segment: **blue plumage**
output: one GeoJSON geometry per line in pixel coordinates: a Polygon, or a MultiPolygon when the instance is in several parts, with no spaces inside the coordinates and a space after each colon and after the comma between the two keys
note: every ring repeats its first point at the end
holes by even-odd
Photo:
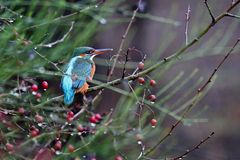
{"type": "Polygon", "coordinates": [[[86,82],[86,78],[90,76],[91,72],[92,65],[92,61],[86,56],[86,57],[75,56],[77,57],[73,57],[67,65],[65,72],[65,74],[62,79],[61,84],[62,91],[64,92],[64,103],[68,105],[69,105],[73,102],[74,98],[75,90],[81,88],[84,84],[86,82]]]}
{"type": "Polygon", "coordinates": [[[74,48],[73,57],[67,65],[64,71],[65,74],[64,74],[62,78],[61,84],[60,86],[64,94],[64,102],[66,105],[70,105],[73,101],[74,99],[74,95],[76,91],[79,92],[84,93],[88,90],[88,86],[89,86],[86,82],[88,77],[92,79],[95,71],[95,66],[93,61],[93,57],[100,54],[106,53],[110,51],[112,51],[112,49],[96,49],[89,47],[80,47],[75,49],[74,48]]]}

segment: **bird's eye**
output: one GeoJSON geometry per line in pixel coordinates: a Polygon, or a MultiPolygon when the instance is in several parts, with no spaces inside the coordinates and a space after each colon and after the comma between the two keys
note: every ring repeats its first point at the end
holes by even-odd
{"type": "Polygon", "coordinates": [[[91,50],[90,49],[89,54],[91,54],[95,51],[93,50],[91,50]]]}

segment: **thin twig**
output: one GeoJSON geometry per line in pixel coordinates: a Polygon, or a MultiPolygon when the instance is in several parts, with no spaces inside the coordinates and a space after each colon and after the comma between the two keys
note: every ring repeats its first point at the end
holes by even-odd
{"type": "Polygon", "coordinates": [[[226,16],[234,18],[240,19],[240,16],[238,15],[233,14],[229,13],[226,13],[226,16]]]}
{"type": "Polygon", "coordinates": [[[126,71],[126,65],[129,59],[128,58],[130,49],[128,49],[125,56],[125,60],[122,74],[122,79],[124,79],[126,71]]]}
{"type": "Polygon", "coordinates": [[[164,137],[159,140],[155,145],[146,152],[145,156],[149,154],[155,150],[161,143],[171,135],[173,131],[180,123],[186,116],[189,111],[195,106],[198,101],[198,100],[201,95],[201,94],[209,83],[210,83],[212,78],[216,73],[219,69],[221,65],[222,65],[232,52],[239,42],[240,40],[239,38],[230,50],[223,59],[217,66],[212,73],[209,78],[199,90],[198,88],[198,91],[194,97],[192,103],[186,108],[181,117],[175,124],[173,124],[171,128],[164,137]]]}
{"type": "Polygon", "coordinates": [[[188,45],[188,31],[189,25],[190,15],[191,9],[189,4],[188,7],[187,11],[185,15],[186,15],[186,21],[185,34],[186,41],[186,45],[188,45]]]}
{"type": "Polygon", "coordinates": [[[59,21],[61,21],[72,18],[80,14],[81,13],[82,13],[96,7],[97,6],[101,4],[99,3],[100,4],[89,6],[88,6],[85,8],[73,13],[63,16],[58,17],[50,21],[39,24],[34,25],[27,28],[24,30],[28,30],[34,28],[40,27],[44,25],[50,24],[51,23],[55,23],[59,21]]]}
{"type": "MultiPolygon", "coordinates": [[[[126,29],[124,34],[123,34],[122,38],[117,54],[115,56],[113,64],[108,74],[107,80],[107,84],[110,81],[111,77],[112,76],[116,65],[119,57],[123,49],[124,43],[125,45],[125,40],[128,34],[134,20],[137,12],[139,8],[137,7],[135,11],[134,11],[131,19],[126,29]]],[[[93,99],[93,101],[92,99],[93,105],[101,95],[103,93],[104,89],[105,88],[101,88],[99,92],[97,94],[93,99]]],[[[142,0],[139,0],[138,4],[139,3],[140,5],[141,1],[142,0]]]]}
{"type": "Polygon", "coordinates": [[[139,156],[138,155],[137,160],[141,159],[144,154],[145,148],[145,146],[142,141],[139,143],[139,144],[141,148],[141,150],[139,156]]]}
{"type": "Polygon", "coordinates": [[[207,8],[209,13],[212,20],[212,23],[215,23],[216,21],[216,20],[212,12],[210,6],[209,8],[208,0],[204,0],[204,2],[207,8]]]}
{"type": "Polygon", "coordinates": [[[198,89],[198,92],[200,92],[205,89],[207,85],[211,82],[213,77],[219,69],[230,55],[233,51],[237,45],[240,41],[240,39],[238,39],[233,46],[225,56],[220,62],[216,68],[214,70],[208,79],[201,88],[198,89]]]}
{"type": "Polygon", "coordinates": [[[57,70],[63,74],[65,74],[57,65],[57,64],[49,60],[44,56],[34,49],[34,52],[37,54],[46,61],[54,66],[57,70]]]}
{"type": "Polygon", "coordinates": [[[73,28],[73,26],[75,22],[73,21],[72,20],[71,25],[67,33],[60,39],[54,42],[53,42],[46,44],[42,44],[42,43],[36,46],[39,47],[45,47],[50,48],[59,43],[63,42],[65,39],[69,34],[72,30],[73,28]]]}
{"type": "Polygon", "coordinates": [[[200,146],[208,141],[215,133],[213,131],[209,136],[202,140],[196,145],[191,149],[189,150],[185,150],[187,151],[182,154],[176,157],[171,159],[172,160],[180,160],[184,158],[189,154],[200,148],[200,146]]]}
{"type": "MultiPolygon", "coordinates": [[[[134,11],[131,19],[126,29],[124,34],[123,34],[121,42],[117,53],[112,66],[111,69],[107,78],[107,81],[110,81],[111,77],[113,74],[116,64],[121,53],[123,49],[124,43],[125,45],[125,40],[129,32],[135,18],[137,12],[139,8],[137,7],[134,11]]],[[[138,4],[139,3],[140,5],[141,1],[142,0],[139,0],[138,4]]]]}

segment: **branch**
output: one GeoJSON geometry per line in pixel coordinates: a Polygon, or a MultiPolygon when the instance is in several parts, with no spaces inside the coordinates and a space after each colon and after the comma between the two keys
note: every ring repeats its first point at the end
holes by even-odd
{"type": "Polygon", "coordinates": [[[95,5],[89,6],[76,12],[63,16],[58,17],[50,21],[39,24],[34,25],[27,28],[24,30],[28,30],[34,28],[40,27],[44,25],[46,25],[52,23],[59,22],[57,21],[62,21],[67,19],[72,18],[80,14],[81,13],[82,13],[96,7],[97,6],[101,4],[100,2],[99,4],[95,5]]]}
{"type": "MultiPolygon", "coordinates": [[[[121,53],[123,49],[124,43],[125,45],[125,40],[128,34],[134,20],[137,12],[139,8],[137,7],[134,11],[131,19],[127,27],[123,36],[122,35],[122,39],[117,53],[112,66],[108,76],[107,78],[107,82],[109,82],[111,78],[111,77],[113,74],[116,64],[121,53]]],[[[142,0],[139,0],[138,4],[139,3],[140,5],[141,1],[142,0]]]]}
{"type": "MultiPolygon", "coordinates": [[[[221,14],[215,19],[215,23],[210,23],[203,31],[199,33],[195,39],[190,42],[190,43],[173,54],[165,58],[154,65],[143,71],[138,73],[124,78],[124,80],[133,80],[139,77],[147,74],[153,71],[166,63],[168,63],[176,59],[181,55],[185,53],[185,51],[192,47],[195,44],[209,31],[212,27],[226,16],[225,12],[226,13],[230,11],[237,6],[240,2],[240,0],[237,0],[234,4],[229,7],[221,14]]],[[[120,83],[121,83],[122,79],[120,78],[121,79],[117,79],[110,82],[105,83],[101,85],[89,88],[88,92],[89,91],[92,91],[99,90],[103,88],[105,88],[105,86],[112,85],[116,85],[120,83]]]]}
{"type": "Polygon", "coordinates": [[[39,47],[45,47],[50,48],[55,45],[64,41],[65,39],[69,34],[72,30],[73,28],[73,26],[75,22],[73,21],[71,22],[71,26],[66,34],[60,39],[54,42],[46,44],[42,44],[42,43],[36,46],[39,47]]]}
{"type": "Polygon", "coordinates": [[[219,69],[230,55],[233,51],[234,49],[240,41],[240,39],[238,39],[233,46],[225,56],[220,62],[217,67],[216,67],[212,73],[209,78],[202,87],[198,89],[198,92],[200,92],[205,89],[207,85],[211,82],[213,77],[219,69]]]}
{"type": "Polygon", "coordinates": [[[186,152],[182,154],[181,155],[171,159],[172,160],[181,160],[187,156],[189,154],[200,148],[200,146],[208,141],[215,133],[213,131],[209,136],[202,140],[196,145],[191,149],[190,150],[186,150],[186,152]]]}
{"type": "Polygon", "coordinates": [[[212,23],[215,23],[216,21],[215,17],[214,17],[212,12],[208,4],[208,0],[204,0],[204,2],[207,8],[211,18],[212,19],[212,23]]]}
{"type": "MultiPolygon", "coordinates": [[[[145,70],[140,72],[136,74],[131,75],[124,78],[124,80],[129,80],[127,81],[133,80],[139,77],[147,74],[164,65],[165,64],[170,62],[177,58],[179,56],[185,53],[185,51],[192,47],[192,46],[200,40],[203,36],[207,34],[210,29],[217,23],[225,17],[228,16],[225,14],[229,12],[233,9],[240,3],[240,0],[237,0],[236,2],[226,9],[226,11],[225,11],[216,18],[215,23],[211,23],[207,26],[206,26],[204,30],[197,35],[197,38],[193,39],[189,44],[178,50],[178,51],[166,58],[165,58],[154,65],[145,70]]],[[[120,84],[122,81],[122,79],[121,78],[105,83],[101,84],[97,86],[91,87],[88,90],[88,92],[97,91],[95,90],[100,90],[109,86],[120,84]]],[[[61,100],[62,100],[63,96],[61,95],[62,96],[55,97],[43,103],[46,104],[54,101],[61,100]]],[[[55,63],[54,64],[55,66],[55,63]]]]}
{"type": "Polygon", "coordinates": [[[63,74],[65,74],[57,65],[57,64],[49,60],[44,56],[34,49],[34,52],[37,54],[46,61],[54,66],[57,70],[63,74]]]}
{"type": "Polygon", "coordinates": [[[190,11],[191,13],[190,5],[188,5],[188,8],[186,14],[186,21],[185,34],[186,41],[186,45],[188,45],[188,29],[190,17],[190,11]]]}
{"type": "Polygon", "coordinates": [[[229,13],[226,13],[226,16],[234,18],[240,19],[240,16],[229,13]]]}
{"type": "MultiPolygon", "coordinates": [[[[109,72],[107,79],[107,84],[110,81],[111,77],[112,76],[116,65],[119,57],[123,49],[124,43],[125,45],[125,40],[128,34],[134,20],[136,15],[139,8],[137,7],[133,13],[132,17],[127,27],[123,36],[122,35],[122,39],[117,53],[112,66],[109,72]]],[[[92,103],[94,104],[101,95],[103,93],[104,89],[105,88],[100,88],[100,90],[97,95],[93,98],[92,103]]],[[[142,0],[139,0],[138,4],[139,3],[140,5],[141,1],[142,0]]],[[[120,80],[122,80],[121,78],[120,80]]]]}
{"type": "Polygon", "coordinates": [[[126,65],[129,59],[128,58],[130,50],[130,47],[127,51],[126,55],[125,56],[125,60],[122,74],[122,79],[124,79],[126,72],[126,65]]]}
{"type": "Polygon", "coordinates": [[[239,38],[230,50],[222,60],[217,66],[212,73],[209,78],[207,82],[201,87],[193,98],[193,100],[191,104],[186,108],[181,117],[175,124],[173,124],[171,128],[164,137],[159,140],[156,144],[145,153],[145,156],[149,154],[155,150],[161,143],[171,135],[173,131],[180,123],[186,116],[189,112],[195,105],[198,101],[201,94],[209,83],[210,83],[212,78],[216,73],[219,69],[221,65],[222,65],[232,52],[239,42],[240,40],[239,38]]]}

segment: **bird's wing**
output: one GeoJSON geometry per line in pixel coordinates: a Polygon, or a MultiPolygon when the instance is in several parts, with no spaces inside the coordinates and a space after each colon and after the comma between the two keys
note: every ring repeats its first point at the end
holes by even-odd
{"type": "Polygon", "coordinates": [[[77,89],[83,86],[86,81],[87,77],[89,77],[91,74],[92,66],[92,62],[89,60],[87,60],[82,58],[78,58],[73,64],[72,75],[72,79],[73,83],[72,84],[74,89],[77,89]]]}

